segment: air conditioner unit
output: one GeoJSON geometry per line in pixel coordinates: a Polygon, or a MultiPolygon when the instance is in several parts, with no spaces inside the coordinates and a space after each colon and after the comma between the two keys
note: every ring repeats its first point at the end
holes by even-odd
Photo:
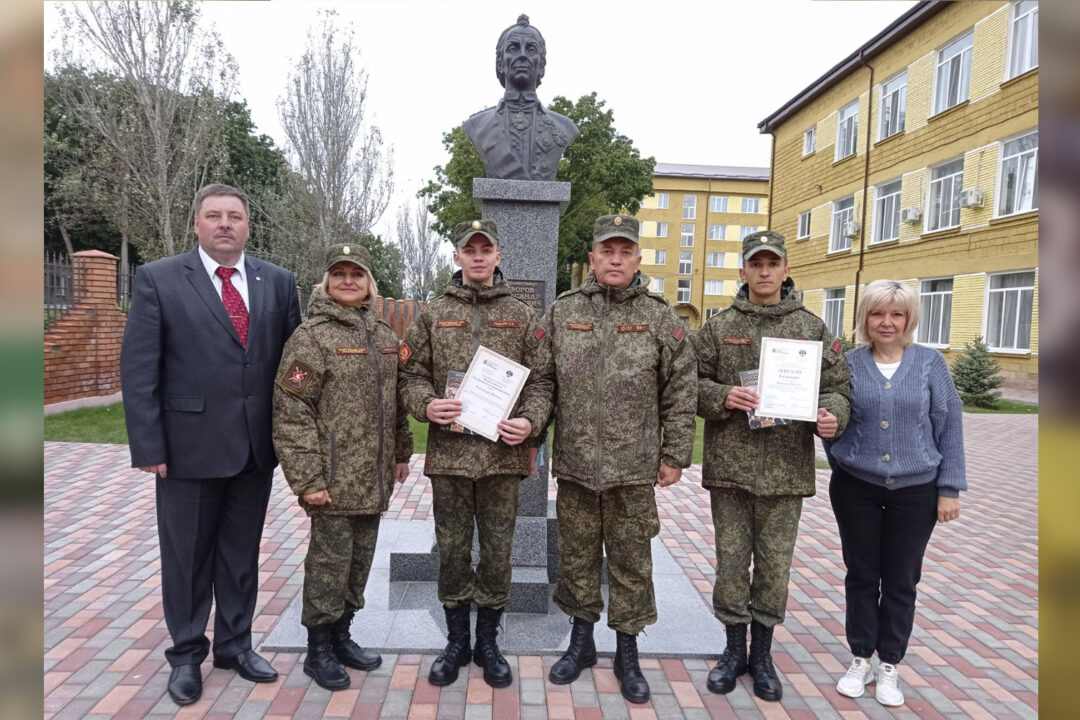
{"type": "Polygon", "coordinates": [[[860,228],[859,222],[855,221],[848,221],[843,224],[843,234],[845,237],[854,238],[859,234],[860,228]]]}
{"type": "Polygon", "coordinates": [[[922,214],[922,209],[918,207],[908,207],[901,210],[900,218],[902,222],[914,224],[920,222],[922,214]]]}
{"type": "Polygon", "coordinates": [[[983,193],[981,189],[976,188],[961,189],[960,198],[960,205],[962,208],[979,207],[983,207],[983,193]]]}

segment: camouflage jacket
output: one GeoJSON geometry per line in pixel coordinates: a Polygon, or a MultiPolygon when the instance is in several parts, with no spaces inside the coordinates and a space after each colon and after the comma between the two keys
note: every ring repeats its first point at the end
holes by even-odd
{"type": "Polygon", "coordinates": [[[751,430],[746,411],[725,409],[724,404],[732,386],[740,384],[739,371],[758,368],[762,336],[823,341],[823,351],[818,404],[837,417],[842,433],[850,416],[850,386],[849,371],[840,344],[829,332],[820,318],[803,307],[801,297],[789,278],[784,284],[780,304],[759,307],[749,301],[746,286],[742,288],[731,306],[710,319],[694,338],[698,367],[698,414],[705,419],[702,486],[741,488],[759,496],[786,495],[812,496],[815,492],[815,472],[814,423],[796,421],[789,424],[751,430]]]}
{"type": "Polygon", "coordinates": [[[693,353],[680,320],[662,296],[648,292],[649,278],[639,272],[629,288],[620,290],[599,284],[591,271],[582,286],[562,294],[551,306],[541,321],[551,343],[557,391],[552,475],[573,482],[598,492],[616,486],[654,483],[661,461],[672,467],[684,468],[690,465],[695,431],[696,390],[693,353]]]}
{"type": "Polygon", "coordinates": [[[397,397],[397,359],[400,342],[391,329],[367,306],[356,308],[340,306],[317,287],[308,306],[309,319],[299,326],[285,345],[274,392],[273,415],[273,441],[287,482],[309,514],[354,515],[384,513],[394,490],[394,464],[408,462],[414,447],[407,416],[397,397]],[[331,502],[321,506],[307,505],[301,496],[325,489],[329,491],[331,502]]]}
{"type": "MultiPolygon", "coordinates": [[[[408,330],[401,352],[400,373],[404,405],[418,419],[427,423],[426,408],[431,400],[444,397],[448,371],[466,372],[477,348],[481,345],[529,368],[530,374],[521,392],[516,410],[509,416],[527,418],[532,425],[532,438],[536,438],[548,424],[552,402],[553,382],[536,369],[547,364],[547,345],[543,343],[536,314],[530,306],[513,296],[500,271],[496,268],[493,286],[462,285],[461,271],[455,273],[442,296],[427,305],[408,330]]],[[[515,446],[449,430],[444,426],[433,423],[429,427],[425,472],[429,475],[450,475],[476,478],[494,475],[528,475],[528,441],[515,446]]]]}

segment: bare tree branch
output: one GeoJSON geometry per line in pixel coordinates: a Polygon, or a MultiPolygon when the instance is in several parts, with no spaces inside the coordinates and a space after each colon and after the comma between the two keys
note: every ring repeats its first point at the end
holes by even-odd
{"type": "Polygon", "coordinates": [[[412,298],[429,302],[442,288],[450,264],[439,254],[443,239],[434,232],[429,214],[423,203],[407,204],[399,208],[397,218],[397,236],[404,267],[404,283],[406,291],[412,298]]]}

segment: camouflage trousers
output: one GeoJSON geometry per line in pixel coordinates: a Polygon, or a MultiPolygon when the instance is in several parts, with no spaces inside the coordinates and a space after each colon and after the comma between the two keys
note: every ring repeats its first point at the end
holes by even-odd
{"type": "Polygon", "coordinates": [[[475,479],[457,476],[431,476],[432,498],[436,537],[440,558],[438,581],[438,598],[447,608],[453,608],[471,603],[494,609],[504,609],[509,602],[511,579],[511,556],[521,477],[502,475],[475,479]],[[471,561],[475,522],[479,547],[479,560],[474,571],[471,561]]]}
{"type": "Polygon", "coordinates": [[[725,625],[748,624],[753,620],[770,627],[784,621],[791,564],[803,502],[802,496],[756,496],[742,489],[714,488],[710,490],[717,562],[713,596],[714,615],[725,625]]]}
{"type": "Polygon", "coordinates": [[[317,514],[310,516],[311,530],[308,551],[304,564],[305,570],[301,624],[306,627],[315,627],[330,624],[338,620],[346,610],[356,610],[364,607],[364,591],[375,551],[380,519],[379,515],[334,515],[317,514]]]}
{"type": "Polygon", "coordinates": [[[603,609],[601,585],[603,553],[607,554],[609,589],[608,625],[616,631],[636,635],[647,625],[655,623],[657,618],[652,572],[651,538],[659,534],[659,518],[652,485],[621,486],[605,490],[598,494],[573,482],[559,480],[557,502],[560,577],[552,599],[566,614],[591,622],[597,622],[603,609]]]}

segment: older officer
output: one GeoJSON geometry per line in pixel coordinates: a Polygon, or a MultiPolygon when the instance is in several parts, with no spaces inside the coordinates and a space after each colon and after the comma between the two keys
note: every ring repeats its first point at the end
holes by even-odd
{"type": "Polygon", "coordinates": [[[496,645],[497,626],[509,599],[512,548],[520,481],[529,471],[530,445],[546,426],[550,413],[552,382],[544,372],[531,372],[522,390],[516,413],[499,424],[499,442],[464,432],[452,423],[461,411],[461,402],[445,396],[449,372],[465,372],[480,344],[531,369],[547,364],[543,354],[547,351],[535,312],[524,302],[513,296],[498,267],[501,257],[495,223],[479,220],[457,224],[451,233],[456,247],[454,262],[462,268],[454,274],[443,295],[425,307],[408,332],[399,355],[405,405],[417,419],[437,424],[428,435],[425,473],[431,478],[436,535],[440,558],[438,593],[446,614],[449,643],[430,668],[429,681],[437,686],[453,683],[470,658],[470,604],[478,605],[475,649],[471,659],[484,668],[483,679],[494,687],[504,687],[512,682],[511,670],[496,645]],[[474,519],[479,535],[480,559],[474,572],[471,564],[474,519]]]}
{"type": "Polygon", "coordinates": [[[783,235],[773,231],[760,231],[743,240],[744,267],[739,271],[743,284],[731,306],[710,319],[694,339],[698,362],[698,413],[706,420],[703,484],[711,494],[717,561],[713,600],[715,615],[726,627],[727,647],[706,681],[710,692],[729,693],[748,666],[746,643],[747,624],[751,631],[749,666],[756,696],[768,701],[779,701],[783,691],[771,659],[772,628],[784,619],[791,562],[804,497],[815,494],[814,433],[829,439],[842,432],[850,413],[849,371],[840,347],[819,317],[805,309],[790,277],[783,235]],[[739,371],[757,369],[762,336],[822,341],[824,348],[821,370],[817,424],[798,422],[751,429],[747,413],[758,407],[758,394],[741,385],[739,371]]]}
{"type": "Polygon", "coordinates": [[[551,342],[558,392],[552,474],[558,478],[559,562],[560,576],[553,601],[574,620],[568,650],[548,674],[553,684],[570,683],[597,661],[592,629],[604,606],[601,591],[602,554],[607,553],[610,595],[608,625],[618,633],[614,669],[625,699],[640,704],[650,699],[649,686],[638,665],[636,635],[656,618],[650,540],[660,532],[653,485],[673,485],[690,462],[695,428],[696,388],[693,351],[685,337],[686,329],[662,296],[648,292],[649,279],[639,272],[638,221],[629,215],[608,215],[596,219],[589,275],[581,286],[558,297],[542,320],[551,342]]]}

